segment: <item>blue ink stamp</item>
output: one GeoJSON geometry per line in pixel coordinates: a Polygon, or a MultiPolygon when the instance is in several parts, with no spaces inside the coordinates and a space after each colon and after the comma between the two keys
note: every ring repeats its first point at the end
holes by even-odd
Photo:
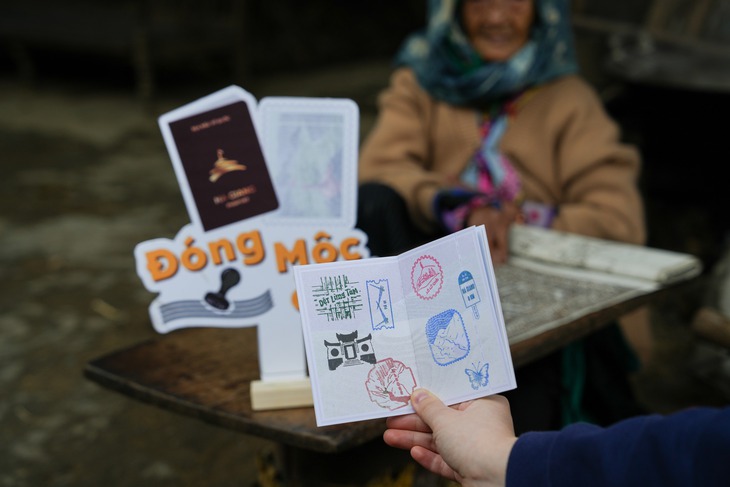
{"type": "Polygon", "coordinates": [[[479,319],[479,313],[476,304],[480,302],[480,299],[476,285],[472,275],[469,271],[463,271],[459,274],[458,280],[463,300],[466,307],[471,308],[475,319],[479,319]]]}
{"type": "Polygon", "coordinates": [[[378,330],[386,328],[391,329],[395,327],[391,306],[391,301],[389,283],[387,279],[381,279],[379,280],[367,280],[366,285],[372,328],[374,330],[378,330]]]}
{"type": "Polygon", "coordinates": [[[425,332],[434,361],[439,365],[445,366],[462,359],[467,356],[470,350],[470,341],[462,317],[459,312],[453,309],[449,309],[434,316],[427,321],[425,332]]]}
{"type": "Polygon", "coordinates": [[[465,372],[469,379],[472,388],[476,390],[482,387],[487,387],[489,380],[488,368],[489,370],[489,363],[485,363],[484,365],[480,367],[480,361],[475,366],[472,362],[472,369],[466,368],[465,372]]]}

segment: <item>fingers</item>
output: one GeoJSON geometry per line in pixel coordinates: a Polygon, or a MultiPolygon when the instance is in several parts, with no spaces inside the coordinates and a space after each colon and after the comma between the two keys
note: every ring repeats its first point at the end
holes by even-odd
{"type": "MultiPolygon", "coordinates": [[[[388,428],[383,435],[384,442],[392,447],[410,451],[412,458],[423,467],[433,473],[452,480],[457,480],[455,473],[437,452],[438,451],[433,439],[433,435],[427,425],[414,414],[388,418],[387,423],[388,428]],[[397,429],[402,426],[407,429],[397,429]]],[[[438,398],[425,391],[420,397],[420,404],[426,409],[433,413],[438,408],[447,408],[438,398]]]]}
{"type": "Polygon", "coordinates": [[[424,421],[415,414],[409,414],[400,416],[390,417],[386,419],[386,427],[392,429],[399,429],[417,431],[430,433],[431,429],[424,422],[424,421]]]}
{"type": "Polygon", "coordinates": [[[496,403],[500,409],[506,409],[507,412],[509,412],[509,406],[510,408],[509,400],[504,396],[500,394],[494,394],[482,399],[496,403]]]}
{"type": "Polygon", "coordinates": [[[506,232],[504,228],[500,228],[495,232],[494,245],[494,251],[492,255],[493,261],[496,264],[502,264],[507,261],[508,253],[508,249],[507,238],[505,234],[506,232]]]}
{"type": "Polygon", "coordinates": [[[414,431],[393,429],[388,429],[383,433],[383,438],[386,444],[392,447],[407,450],[409,450],[416,446],[431,450],[435,450],[435,446],[433,442],[432,434],[428,433],[414,431]]]}
{"type": "Polygon", "coordinates": [[[413,459],[423,467],[433,473],[444,477],[451,480],[459,480],[454,471],[443,459],[439,454],[430,449],[423,448],[419,446],[416,446],[411,449],[411,455],[413,459]]]}
{"type": "Polygon", "coordinates": [[[509,251],[509,229],[514,219],[506,213],[502,213],[499,226],[497,225],[493,234],[494,240],[494,245],[497,250],[495,261],[501,264],[507,262],[509,251]]]}
{"type": "Polygon", "coordinates": [[[434,424],[455,412],[445,405],[441,400],[426,389],[420,388],[415,390],[411,397],[411,402],[415,411],[425,424],[433,430],[434,424]]]}
{"type": "Polygon", "coordinates": [[[498,265],[504,263],[506,260],[506,253],[501,245],[497,239],[493,238],[489,240],[490,254],[492,261],[493,265],[498,265]]]}
{"type": "Polygon", "coordinates": [[[431,450],[435,449],[431,429],[428,424],[429,420],[434,421],[434,416],[439,415],[439,411],[446,410],[454,412],[434,395],[425,389],[418,389],[411,395],[411,402],[417,413],[387,418],[386,423],[387,429],[383,435],[384,441],[391,446],[403,449],[410,449],[414,446],[420,446],[431,450]]]}
{"type": "Polygon", "coordinates": [[[386,419],[388,428],[383,435],[385,443],[393,447],[408,450],[415,461],[428,471],[455,481],[483,479],[486,471],[487,477],[501,478],[502,486],[510,452],[516,441],[508,401],[504,396],[498,395],[465,402],[449,407],[430,391],[419,387],[411,396],[411,403],[416,413],[386,419]]]}
{"type": "Polygon", "coordinates": [[[516,219],[518,212],[517,207],[513,204],[505,203],[501,209],[488,206],[472,210],[468,217],[467,221],[468,225],[483,225],[487,234],[492,262],[496,265],[505,263],[508,259],[509,249],[508,243],[509,239],[509,229],[516,219]]]}
{"type": "Polygon", "coordinates": [[[501,243],[494,241],[493,245],[490,249],[493,264],[496,265],[504,264],[507,260],[508,251],[506,247],[501,243]]]}

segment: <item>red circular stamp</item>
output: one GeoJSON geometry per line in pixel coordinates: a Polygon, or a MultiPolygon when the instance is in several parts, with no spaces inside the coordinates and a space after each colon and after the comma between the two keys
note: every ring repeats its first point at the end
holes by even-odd
{"type": "Polygon", "coordinates": [[[419,298],[426,300],[432,299],[438,295],[441,289],[443,282],[443,272],[439,262],[433,256],[427,255],[423,255],[416,260],[413,265],[411,271],[411,281],[413,290],[419,298]]]}

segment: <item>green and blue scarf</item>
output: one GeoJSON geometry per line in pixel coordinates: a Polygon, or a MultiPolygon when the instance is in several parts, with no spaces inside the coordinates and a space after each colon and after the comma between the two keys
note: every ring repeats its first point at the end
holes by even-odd
{"type": "Polygon", "coordinates": [[[569,0],[535,0],[535,19],[530,38],[526,45],[510,59],[504,62],[484,62],[472,47],[461,25],[460,16],[461,0],[429,0],[427,13],[428,17],[427,27],[407,38],[395,58],[395,65],[411,67],[423,88],[435,98],[455,105],[481,107],[517,94],[529,88],[578,70],[569,15],[569,0]]]}

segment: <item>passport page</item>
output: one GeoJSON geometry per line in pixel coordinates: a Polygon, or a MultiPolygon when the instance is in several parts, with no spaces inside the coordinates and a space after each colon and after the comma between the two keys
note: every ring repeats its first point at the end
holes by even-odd
{"type": "Polygon", "coordinates": [[[411,413],[410,394],[418,387],[426,387],[449,405],[513,389],[516,385],[507,336],[484,227],[468,228],[396,256],[293,267],[317,424],[321,426],[411,413]]]}

